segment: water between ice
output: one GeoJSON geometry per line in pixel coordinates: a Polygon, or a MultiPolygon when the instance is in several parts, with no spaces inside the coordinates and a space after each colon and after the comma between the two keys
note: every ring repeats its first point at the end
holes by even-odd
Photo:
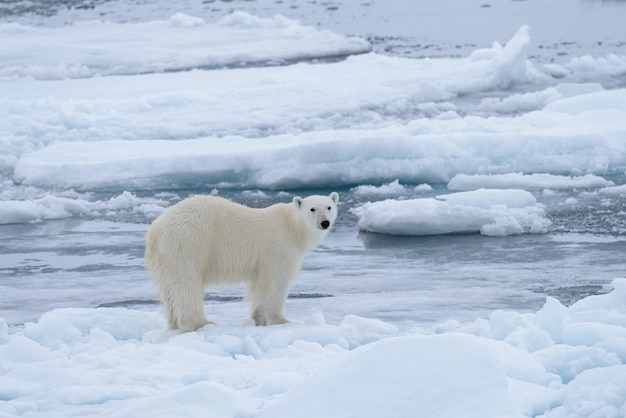
{"type": "MultiPolygon", "coordinates": [[[[589,229],[577,227],[577,219],[568,212],[564,215],[553,209],[547,213],[558,228],[547,234],[532,234],[502,237],[490,237],[474,234],[421,237],[402,237],[359,232],[356,217],[349,212],[351,208],[372,197],[358,195],[347,189],[341,191],[341,213],[335,228],[318,249],[305,258],[299,281],[294,285],[285,311],[289,319],[303,320],[316,310],[321,310],[329,321],[340,321],[347,314],[378,318],[397,325],[432,324],[450,319],[469,321],[499,309],[510,309],[520,312],[535,311],[543,305],[547,294],[567,305],[588,295],[606,292],[605,285],[624,274],[623,254],[626,249],[626,239],[623,234],[592,234],[589,229]]],[[[134,309],[159,311],[148,274],[143,267],[144,236],[150,219],[128,221],[118,214],[117,220],[73,219],[30,224],[4,225],[0,227],[0,280],[3,297],[0,314],[11,326],[37,320],[41,314],[56,308],[71,307],[124,306],[134,309]]],[[[248,305],[241,302],[243,286],[234,288],[208,288],[206,310],[208,317],[222,324],[241,325],[248,316],[248,305]]],[[[251,206],[264,206],[279,200],[290,200],[281,193],[265,194],[261,198],[249,193],[220,193],[251,206]]],[[[300,194],[323,192],[302,190],[300,194]]]]}

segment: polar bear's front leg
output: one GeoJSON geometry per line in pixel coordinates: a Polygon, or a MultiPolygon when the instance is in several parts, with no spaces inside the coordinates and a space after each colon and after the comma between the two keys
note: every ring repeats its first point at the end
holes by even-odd
{"type": "Polygon", "coordinates": [[[272,281],[268,288],[258,288],[264,286],[254,286],[249,293],[251,294],[253,304],[251,317],[254,321],[256,326],[260,326],[284,324],[289,322],[285,317],[283,312],[285,303],[288,295],[290,284],[289,280],[272,281]]]}

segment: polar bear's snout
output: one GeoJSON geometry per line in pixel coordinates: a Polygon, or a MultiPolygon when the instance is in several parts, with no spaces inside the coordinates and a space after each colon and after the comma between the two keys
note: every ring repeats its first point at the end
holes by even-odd
{"type": "Polygon", "coordinates": [[[324,220],[320,223],[321,229],[328,229],[330,226],[330,221],[326,220],[324,220]]]}

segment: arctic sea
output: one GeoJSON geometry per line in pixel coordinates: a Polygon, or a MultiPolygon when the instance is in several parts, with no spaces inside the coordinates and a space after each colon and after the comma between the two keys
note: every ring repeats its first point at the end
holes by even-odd
{"type": "Polygon", "coordinates": [[[626,3],[585,0],[523,1],[228,1],[115,1],[17,2],[0,5],[0,416],[291,416],[296,406],[299,416],[587,416],[620,417],[626,416],[626,297],[626,134],[626,3]],[[167,331],[143,260],[144,238],[149,224],[168,206],[196,193],[216,194],[256,208],[334,190],[340,194],[339,220],[324,242],[306,258],[286,306],[287,326],[252,328],[243,287],[207,289],[205,314],[219,325],[183,335],[167,331]]]}

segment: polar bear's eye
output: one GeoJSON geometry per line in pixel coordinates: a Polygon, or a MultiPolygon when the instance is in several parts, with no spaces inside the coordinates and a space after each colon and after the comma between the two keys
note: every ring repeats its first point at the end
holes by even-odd
{"type": "Polygon", "coordinates": [[[310,210],[311,212],[315,212],[315,208],[311,208],[310,210]]]}
{"type": "Polygon", "coordinates": [[[331,206],[328,206],[328,210],[330,211],[332,209],[331,206]]]}

